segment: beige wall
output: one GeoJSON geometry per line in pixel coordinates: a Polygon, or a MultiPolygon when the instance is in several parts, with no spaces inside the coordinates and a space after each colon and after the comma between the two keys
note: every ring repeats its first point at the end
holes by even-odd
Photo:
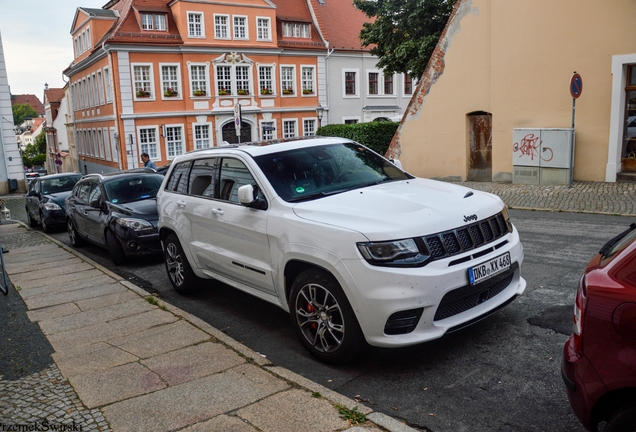
{"type": "Polygon", "coordinates": [[[405,119],[398,136],[401,162],[410,173],[425,177],[459,177],[465,180],[468,170],[468,150],[467,113],[483,110],[492,114],[493,178],[500,179],[512,172],[513,128],[567,128],[571,126],[572,98],[569,92],[569,80],[575,70],[583,77],[583,92],[576,105],[576,146],[574,178],[578,180],[604,181],[610,133],[610,108],[612,96],[612,55],[636,53],[636,2],[629,0],[607,0],[601,5],[595,0],[516,0],[512,1],[464,0],[446,36],[447,45],[443,73],[433,85],[418,109],[411,109],[412,114],[405,119]]]}

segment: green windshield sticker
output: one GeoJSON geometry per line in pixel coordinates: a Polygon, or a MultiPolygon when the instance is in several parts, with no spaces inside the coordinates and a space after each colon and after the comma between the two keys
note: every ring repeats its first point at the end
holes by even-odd
{"type": "Polygon", "coordinates": [[[295,193],[301,194],[305,192],[305,189],[303,187],[299,186],[297,187],[296,187],[295,191],[297,192],[295,193]]]}

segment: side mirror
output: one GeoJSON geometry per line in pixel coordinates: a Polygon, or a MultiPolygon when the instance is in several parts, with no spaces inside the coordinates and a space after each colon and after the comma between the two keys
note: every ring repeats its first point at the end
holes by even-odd
{"type": "Polygon", "coordinates": [[[101,210],[103,210],[103,206],[100,200],[94,200],[89,203],[89,207],[101,210]]]}
{"type": "Polygon", "coordinates": [[[394,164],[395,166],[401,170],[403,170],[401,162],[397,159],[390,159],[390,162],[394,164]]]}
{"type": "Polygon", "coordinates": [[[241,205],[251,208],[263,210],[267,209],[267,202],[263,199],[255,199],[254,194],[254,187],[250,184],[239,187],[238,192],[238,198],[241,205]]]}
{"type": "Polygon", "coordinates": [[[35,191],[32,190],[27,192],[27,196],[38,196],[39,194],[35,191]]]}

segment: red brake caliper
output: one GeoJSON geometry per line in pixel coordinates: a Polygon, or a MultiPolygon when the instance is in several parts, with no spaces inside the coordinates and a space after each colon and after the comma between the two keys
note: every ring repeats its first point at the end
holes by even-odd
{"type": "MultiPolygon", "coordinates": [[[[309,303],[307,305],[307,311],[310,312],[310,313],[315,311],[314,307],[309,303]]],[[[312,323],[311,326],[314,329],[318,328],[317,327],[317,323],[312,323]]]]}

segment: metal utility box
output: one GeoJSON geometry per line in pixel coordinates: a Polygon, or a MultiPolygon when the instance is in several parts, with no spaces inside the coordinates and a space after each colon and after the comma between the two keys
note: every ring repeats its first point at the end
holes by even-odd
{"type": "Polygon", "coordinates": [[[513,184],[568,184],[572,168],[571,158],[573,146],[573,136],[572,129],[568,128],[559,129],[553,128],[522,128],[513,130],[513,184]]]}
{"type": "Polygon", "coordinates": [[[9,187],[9,191],[12,192],[16,190],[18,190],[18,184],[17,179],[10,179],[12,178],[8,179],[9,187]]]}

